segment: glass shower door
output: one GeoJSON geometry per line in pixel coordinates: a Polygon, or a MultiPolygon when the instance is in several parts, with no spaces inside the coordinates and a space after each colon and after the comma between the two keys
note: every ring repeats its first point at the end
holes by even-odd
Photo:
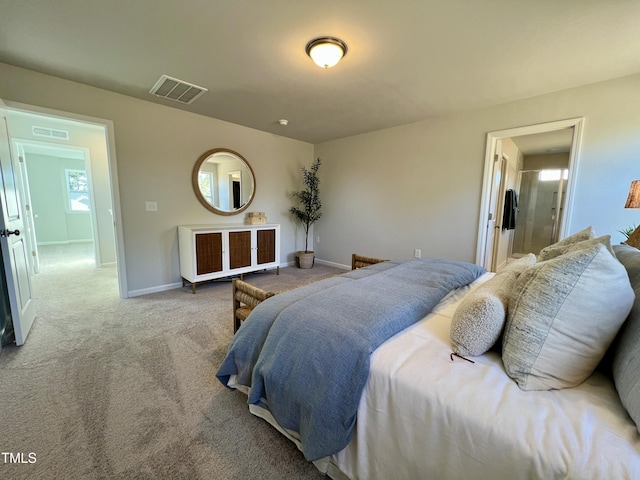
{"type": "Polygon", "coordinates": [[[568,174],[568,169],[540,170],[521,171],[518,209],[514,234],[511,256],[516,257],[531,253],[537,253],[543,248],[557,242],[561,227],[560,223],[566,195],[566,181],[568,174]]]}

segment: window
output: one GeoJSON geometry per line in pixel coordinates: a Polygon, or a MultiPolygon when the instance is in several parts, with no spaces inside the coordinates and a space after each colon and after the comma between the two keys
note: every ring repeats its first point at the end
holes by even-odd
{"type": "Polygon", "coordinates": [[[539,170],[539,181],[558,181],[561,177],[564,181],[568,179],[568,169],[550,169],[546,170],[539,170]]]}
{"type": "Polygon", "coordinates": [[[66,169],[65,172],[69,211],[74,212],[86,212],[90,211],[90,200],[89,196],[87,176],[85,170],[66,169]]]}
{"type": "Polygon", "coordinates": [[[198,175],[198,180],[200,191],[205,199],[212,205],[214,204],[213,199],[213,176],[211,172],[205,172],[201,171],[198,175]]]}

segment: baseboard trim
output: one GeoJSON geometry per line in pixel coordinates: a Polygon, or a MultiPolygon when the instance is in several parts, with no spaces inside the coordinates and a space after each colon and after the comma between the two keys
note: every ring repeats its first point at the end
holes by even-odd
{"type": "Polygon", "coordinates": [[[178,288],[182,288],[182,282],[177,282],[179,283],[175,283],[146,288],[144,289],[131,290],[127,292],[128,298],[140,296],[148,294],[161,292],[170,290],[178,288]]]}
{"type": "Polygon", "coordinates": [[[37,244],[38,248],[40,246],[63,245],[68,245],[82,243],[93,243],[93,239],[80,239],[76,240],[55,241],[47,242],[38,242],[37,244]]]}
{"type": "MultiPolygon", "coordinates": [[[[155,293],[166,291],[178,288],[182,288],[182,282],[167,284],[143,289],[131,290],[127,292],[127,298],[135,297],[155,293]]],[[[315,261],[320,264],[326,265],[346,270],[351,270],[351,265],[345,265],[316,258],[315,261]]],[[[280,264],[280,268],[295,266],[295,261],[290,262],[285,262],[280,264]]]]}
{"type": "Polygon", "coordinates": [[[330,266],[346,270],[351,270],[351,265],[347,265],[341,264],[334,262],[329,261],[316,258],[315,260],[317,263],[330,266]]]}

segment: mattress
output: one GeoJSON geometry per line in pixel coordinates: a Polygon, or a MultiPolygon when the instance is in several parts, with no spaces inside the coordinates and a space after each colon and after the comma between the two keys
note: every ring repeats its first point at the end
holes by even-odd
{"type": "MultiPolygon", "coordinates": [[[[339,453],[314,462],[317,468],[335,480],[442,479],[491,479],[498,478],[521,479],[633,479],[640,478],[640,437],[635,425],[624,410],[611,380],[597,371],[579,387],[549,391],[523,391],[506,375],[499,353],[493,352],[472,359],[474,363],[452,356],[449,336],[451,318],[462,298],[494,274],[486,273],[471,285],[452,292],[424,319],[389,339],[372,354],[369,378],[359,404],[355,430],[351,442],[339,453]]],[[[267,421],[301,448],[297,434],[280,427],[267,410],[251,404],[249,411],[267,421]]],[[[232,376],[228,385],[239,387],[232,376]]]]}
{"type": "Polygon", "coordinates": [[[485,274],[473,284],[448,297],[429,315],[383,344],[372,354],[370,375],[359,405],[354,437],[346,448],[332,457],[325,468],[333,478],[366,479],[409,479],[428,478],[449,479],[472,478],[549,479],[563,478],[582,479],[640,479],[640,438],[635,425],[624,410],[611,380],[600,373],[594,373],[587,381],[575,388],[547,391],[522,391],[506,374],[499,354],[494,351],[473,359],[475,364],[452,356],[449,337],[451,318],[462,297],[493,274],[485,274]]]}

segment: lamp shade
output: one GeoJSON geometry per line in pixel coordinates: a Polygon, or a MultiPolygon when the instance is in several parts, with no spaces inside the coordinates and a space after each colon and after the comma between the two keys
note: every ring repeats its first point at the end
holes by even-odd
{"type": "Polygon", "coordinates": [[[631,184],[629,191],[628,197],[624,208],[640,208],[640,180],[634,180],[631,184]]]}
{"type": "Polygon", "coordinates": [[[321,37],[312,40],[308,43],[305,49],[306,52],[317,65],[326,69],[336,65],[347,52],[347,45],[342,41],[333,37],[321,37]]]}

